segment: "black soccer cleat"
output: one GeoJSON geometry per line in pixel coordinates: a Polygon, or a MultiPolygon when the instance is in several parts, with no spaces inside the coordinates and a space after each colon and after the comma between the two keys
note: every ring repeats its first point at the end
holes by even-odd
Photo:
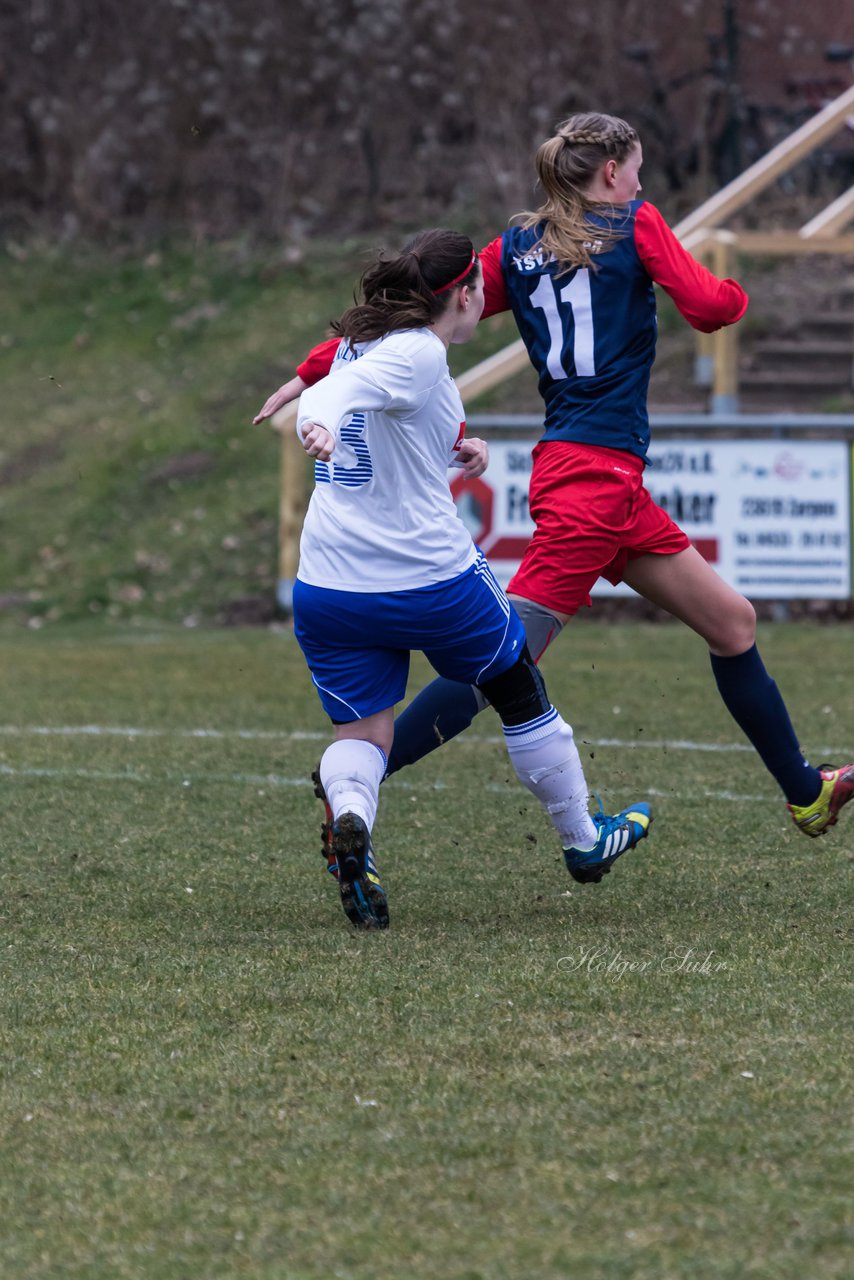
{"type": "Polygon", "coordinates": [[[365,823],[358,815],[348,812],[341,815],[333,824],[331,830],[331,848],[337,865],[341,903],[346,916],[356,928],[366,930],[386,929],[389,925],[388,903],[385,892],[380,882],[374,861],[370,834],[365,823]]]}

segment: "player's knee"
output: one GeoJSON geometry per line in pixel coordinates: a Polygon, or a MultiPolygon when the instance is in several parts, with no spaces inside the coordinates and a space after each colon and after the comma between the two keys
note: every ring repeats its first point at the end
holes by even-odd
{"type": "Polygon", "coordinates": [[[319,769],[322,783],[327,792],[338,783],[344,782],[358,790],[370,794],[378,787],[386,768],[387,754],[379,743],[367,739],[346,736],[337,738],[326,750],[321,758],[319,769]]]}
{"type": "Polygon", "coordinates": [[[505,725],[524,724],[549,710],[551,706],[542,676],[532,658],[526,644],[516,663],[500,675],[482,683],[478,687],[494,708],[505,725]]]}
{"type": "Polygon", "coordinates": [[[717,622],[714,634],[708,638],[709,646],[712,651],[720,656],[735,656],[749,650],[756,641],[756,614],[753,605],[745,598],[738,595],[729,609],[721,615],[717,622]]]}
{"type": "Polygon", "coordinates": [[[539,661],[546,649],[561,631],[564,624],[560,616],[536,602],[523,597],[511,596],[511,600],[524,626],[529,650],[535,657],[535,661],[539,661]]]}

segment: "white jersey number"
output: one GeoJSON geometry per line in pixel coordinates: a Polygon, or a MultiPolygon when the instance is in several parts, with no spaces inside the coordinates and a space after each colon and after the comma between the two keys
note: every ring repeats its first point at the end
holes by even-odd
{"type": "Polygon", "coordinates": [[[589,269],[580,267],[569,283],[559,290],[557,281],[547,274],[542,275],[530,298],[531,304],[544,311],[550,340],[546,363],[549,374],[556,380],[566,379],[569,375],[562,362],[564,335],[557,300],[570,304],[574,328],[573,341],[573,360],[578,377],[595,376],[593,319],[589,269]]]}

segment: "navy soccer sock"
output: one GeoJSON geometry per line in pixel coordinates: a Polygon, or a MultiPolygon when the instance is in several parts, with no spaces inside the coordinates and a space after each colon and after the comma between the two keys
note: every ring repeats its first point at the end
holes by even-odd
{"type": "Polygon", "coordinates": [[[766,767],[779,784],[788,802],[800,806],[810,805],[818,796],[822,783],[819,772],[804,759],[783,699],[774,681],[767,672],[755,643],[747,652],[733,657],[726,657],[710,654],[712,668],[720,694],[728,710],[757,751],[766,767]]]}
{"type": "Polygon", "coordinates": [[[456,736],[469,726],[480,709],[480,703],[472,686],[438,677],[422,690],[395,720],[393,745],[388,760],[387,776],[419,760],[446,741],[456,736]]]}

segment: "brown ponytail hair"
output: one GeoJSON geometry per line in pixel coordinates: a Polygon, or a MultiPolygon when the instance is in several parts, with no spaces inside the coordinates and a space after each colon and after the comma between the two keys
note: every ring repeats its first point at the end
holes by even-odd
{"type": "Polygon", "coordinates": [[[374,263],[363,274],[360,284],[362,300],[347,310],[332,326],[332,333],[348,339],[352,349],[357,342],[370,341],[392,331],[418,328],[430,325],[443,313],[456,286],[472,283],[478,270],[478,262],[471,240],[463,234],[448,229],[432,229],[416,233],[398,253],[381,250],[374,263]]]}
{"type": "Polygon", "coordinates": [[[546,198],[539,210],[520,214],[524,229],[545,223],[538,247],[566,269],[581,266],[595,266],[590,241],[595,240],[606,246],[621,237],[619,229],[592,225],[587,215],[602,208],[585,195],[586,188],[602,164],[610,158],[623,163],[639,140],[637,132],[623,119],[599,113],[581,113],[568,117],[558,128],[555,135],[542,144],[536,153],[535,162],[538,177],[546,198]]]}

